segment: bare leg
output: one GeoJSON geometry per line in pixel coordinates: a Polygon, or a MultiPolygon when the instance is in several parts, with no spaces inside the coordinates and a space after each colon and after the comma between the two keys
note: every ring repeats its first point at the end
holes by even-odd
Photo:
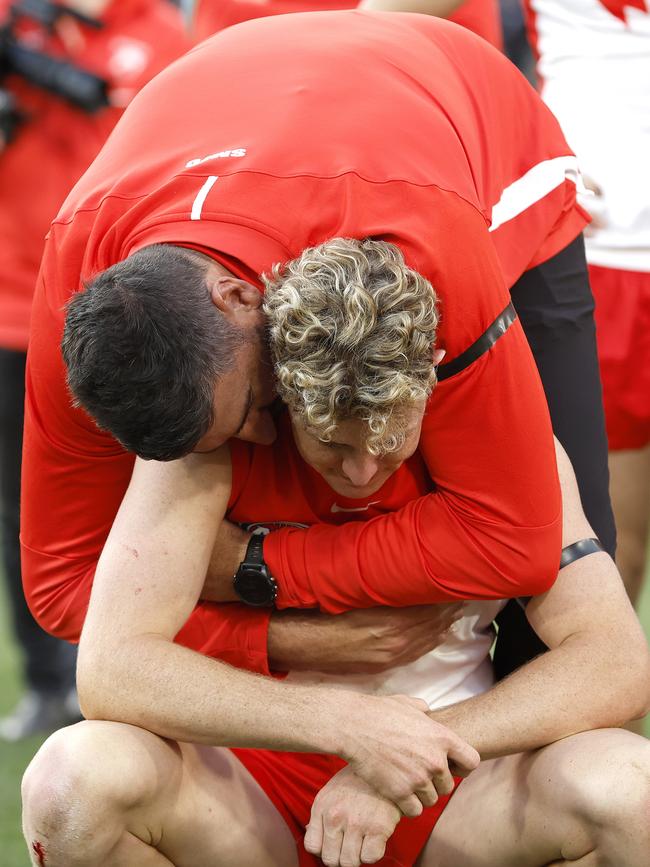
{"type": "Polygon", "coordinates": [[[447,806],[418,862],[419,867],[592,867],[647,867],[650,861],[650,742],[633,734],[619,730],[602,730],[575,735],[534,753],[517,755],[484,762],[460,787],[447,806]]]}
{"type": "Polygon", "coordinates": [[[618,541],[616,561],[632,603],[636,605],[641,591],[645,571],[650,517],[650,445],[640,450],[613,451],[609,453],[610,491],[617,529],[618,541]]]}
{"type": "Polygon", "coordinates": [[[298,864],[295,843],[284,821],[252,777],[228,750],[168,742],[142,729],[117,723],[84,722],[55,733],[41,748],[26,771],[23,783],[23,829],[34,867],[171,867],[293,867],[298,864]]]}

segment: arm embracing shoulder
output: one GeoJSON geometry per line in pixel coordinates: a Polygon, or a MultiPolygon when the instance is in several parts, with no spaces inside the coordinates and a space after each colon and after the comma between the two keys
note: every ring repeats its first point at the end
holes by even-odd
{"type": "Polygon", "coordinates": [[[307,530],[283,529],[268,536],[264,553],[279,584],[278,607],[318,607],[331,613],[359,607],[416,605],[461,599],[494,599],[544,593],[557,574],[561,543],[561,505],[550,423],[541,384],[520,325],[516,321],[489,351],[463,371],[435,388],[423,426],[420,447],[436,489],[433,493],[413,501],[396,512],[365,522],[352,522],[339,528],[320,524],[307,530]]]}
{"type": "Polygon", "coordinates": [[[462,369],[440,382],[431,395],[420,438],[420,450],[427,464],[434,493],[413,501],[398,511],[364,522],[351,522],[341,528],[318,524],[305,531],[285,527],[265,540],[265,557],[279,585],[279,607],[319,607],[328,612],[379,605],[402,606],[466,599],[494,599],[545,592],[556,577],[561,547],[561,502],[548,409],[536,366],[519,322],[507,314],[510,297],[483,214],[455,195],[429,189],[414,204],[411,235],[399,240],[408,263],[429,279],[438,296],[441,322],[435,346],[446,350],[445,364],[453,362],[462,369]],[[479,354],[457,362],[477,343],[479,354]]]}

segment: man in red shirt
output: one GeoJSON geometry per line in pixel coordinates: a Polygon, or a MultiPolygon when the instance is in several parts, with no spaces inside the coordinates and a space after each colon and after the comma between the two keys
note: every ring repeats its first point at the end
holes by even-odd
{"type": "MultiPolygon", "coordinates": [[[[25,825],[29,846],[53,865],[138,864],[296,864],[287,827],[298,844],[298,863],[311,865],[317,852],[327,865],[390,864],[457,864],[530,865],[594,857],[626,867],[642,867],[649,842],[644,810],[650,788],[650,764],[645,740],[623,731],[572,733],[619,723],[644,710],[648,700],[648,648],[611,559],[599,551],[583,515],[567,456],[558,449],[564,504],[562,571],[552,590],[529,604],[529,618],[552,649],[499,686],[489,689],[491,621],[502,603],[470,603],[438,649],[374,676],[324,670],[311,645],[319,640],[306,619],[302,638],[288,651],[288,681],[275,691],[258,678],[255,695],[231,692],[237,678],[215,690],[214,665],[169,643],[198,598],[221,513],[233,521],[277,519],[280,523],[353,522],[369,525],[412,506],[432,489],[424,458],[416,449],[427,436],[423,416],[440,352],[432,352],[438,320],[433,287],[405,264],[398,248],[382,242],[337,239],[308,250],[267,281],[266,309],[279,388],[290,410],[278,420],[280,435],[270,448],[233,440],[229,448],[161,465],[139,460],[100,563],[80,648],[80,690],[88,715],[118,722],[90,722],[61,732],[41,749],[25,778],[25,825]],[[423,783],[419,796],[429,809],[399,825],[381,857],[401,814],[335,757],[300,753],[209,749],[209,744],[234,742],[323,749],[323,726],[331,713],[332,686],[339,686],[339,736],[361,721],[350,689],[380,695],[398,691],[422,697],[437,718],[478,744],[484,761],[446,805],[454,784],[445,763],[434,776],[435,790],[423,783]],[[141,583],[139,559],[148,561],[152,578],[141,583]],[[170,533],[183,531],[185,553],[170,541],[170,533]],[[98,769],[97,757],[109,751],[113,763],[98,769]],[[151,484],[158,477],[157,496],[150,500],[151,484]],[[308,823],[307,851],[299,844],[308,823]],[[282,691],[294,714],[287,717],[282,691]],[[601,641],[605,629],[614,647],[601,641]],[[507,807],[521,803],[520,815],[507,807]]],[[[260,536],[254,536],[234,585],[250,603],[266,603],[259,558],[260,536]]],[[[376,748],[377,720],[369,716],[360,734],[371,756],[376,748]]],[[[99,289],[96,284],[72,303],[73,318],[99,289]]],[[[367,778],[357,745],[348,754],[355,769],[367,778]]],[[[213,264],[194,253],[183,252],[208,272],[213,264]]],[[[463,763],[468,758],[452,743],[447,755],[463,763]]],[[[419,746],[418,727],[403,733],[419,746]]],[[[388,728],[386,748],[400,733],[388,728]]],[[[344,752],[334,739],[324,751],[344,752]]]]}
{"type": "MultiPolygon", "coordinates": [[[[23,550],[26,592],[32,608],[50,630],[64,637],[78,635],[97,560],[130,477],[134,458],[69,401],[60,345],[66,301],[90,278],[154,242],[188,246],[208,254],[235,287],[222,294],[247,323],[259,303],[260,274],[316,242],[338,235],[383,237],[398,244],[409,264],[434,282],[443,313],[438,341],[452,363],[497,323],[506,331],[493,350],[438,387],[428,416],[436,442],[426,458],[441,497],[425,497],[419,509],[409,569],[415,593],[427,601],[462,597],[469,589],[491,598],[543,591],[554,579],[559,545],[560,507],[550,429],[543,394],[518,320],[509,325],[509,287],[521,274],[569,245],[586,220],[575,200],[574,161],[552,116],[507,61],[472,34],[430,17],[341,12],[258,20],[225,31],[199,47],[151,85],[129,111],[107,147],[70,196],[52,227],[37,292],[28,375],[23,550]],[[206,121],[204,80],[210,81],[211,101],[220,105],[218,122],[206,121]],[[297,46],[288,59],[273,35],[279,30],[297,46]],[[400,133],[398,147],[382,133],[388,118],[400,133]]],[[[279,587],[279,605],[313,604],[323,562],[384,594],[402,576],[403,545],[377,563],[369,539],[348,533],[343,546],[329,526],[277,533],[266,555],[279,587]]],[[[221,406],[208,441],[213,448],[237,432],[242,438],[271,440],[275,432],[266,406],[273,397],[262,376],[257,319],[234,369],[225,374],[221,406]]],[[[181,429],[175,455],[191,450],[206,432],[205,424],[190,432],[191,406],[179,407],[176,423],[167,418],[175,388],[169,380],[165,397],[144,422],[153,431],[181,429]]],[[[106,411],[129,424],[123,401],[134,396],[136,417],[145,417],[151,394],[140,407],[137,393],[124,385],[108,395],[106,411]]],[[[170,319],[186,352],[198,345],[188,311],[170,319]]],[[[197,367],[172,361],[162,379],[197,367]]],[[[392,520],[399,533],[412,533],[412,516],[392,520]]],[[[114,423],[98,410],[102,428],[114,423]]],[[[381,524],[371,530],[386,542],[381,524]]],[[[128,447],[152,457],[135,442],[128,447]]],[[[206,318],[219,309],[209,303],[206,318]]]]}
{"type": "Polygon", "coordinates": [[[97,154],[128,102],[149,79],[189,47],[178,13],[162,0],[69,0],[64,4],[22,4],[1,0],[0,8],[3,66],[2,88],[20,113],[21,123],[2,125],[0,163],[0,457],[0,512],[2,516],[3,557],[14,630],[24,656],[26,692],[15,710],[0,721],[0,738],[14,740],[40,730],[51,730],[79,715],[74,689],[75,654],[73,648],[48,636],[35,622],[26,605],[21,582],[19,535],[20,474],[22,442],[25,367],[31,304],[47,229],[66,195],[97,154]],[[105,88],[83,89],[70,70],[54,82],[51,65],[36,75],[49,60],[76,67],[80,74],[92,75],[105,82],[105,88]],[[16,72],[24,68],[11,60],[19,50],[45,55],[32,72],[42,86],[16,72]],[[85,95],[86,111],[69,100],[85,95]],[[11,35],[3,31],[12,20],[11,35]],[[45,25],[49,15],[53,19],[51,27],[45,25]]]}
{"type": "MultiPolygon", "coordinates": [[[[147,91],[66,203],[53,227],[43,266],[34,316],[26,414],[28,439],[23,531],[26,594],[35,613],[50,630],[66,638],[79,632],[98,557],[130,477],[134,458],[70,403],[59,349],[66,301],[84,283],[141,248],[157,242],[188,246],[204,252],[236,279],[261,288],[260,274],[314,243],[339,235],[384,237],[399,244],[409,263],[435,284],[443,311],[439,339],[450,363],[480,341],[486,330],[507,320],[510,286],[536,350],[558,434],[570,447],[589,518],[609,551],[613,549],[607,510],[605,446],[588,286],[576,236],[587,219],[575,200],[576,164],[551,114],[507,61],[470,33],[429,17],[340,12],[255,20],[223,32],[201,46],[147,91]],[[204,81],[209,83],[211,102],[220,106],[218,120],[206,119],[204,81]],[[295,47],[290,56],[280,49],[288,38],[295,47]]],[[[426,459],[441,496],[424,498],[416,514],[390,522],[411,540],[410,578],[421,600],[458,598],[480,583],[484,596],[500,597],[541,591],[554,579],[559,533],[559,501],[546,408],[518,320],[490,354],[440,385],[430,413],[435,442],[426,459]]],[[[318,587],[336,575],[353,575],[379,599],[402,577],[402,543],[379,564],[370,554],[385,536],[381,521],[366,533],[346,531],[344,546],[329,526],[279,532],[266,553],[282,605],[327,603],[318,587]]],[[[271,439],[275,432],[267,409],[273,387],[263,377],[257,328],[233,372],[228,373],[212,445],[233,436],[271,439]],[[227,419],[224,400],[228,394],[238,399],[227,419]]],[[[182,430],[179,454],[192,448],[206,429],[205,417],[193,437],[188,426],[197,404],[174,406],[169,390],[146,422],[154,429],[182,430]]],[[[106,400],[126,420],[125,401],[134,398],[136,418],[142,413],[137,394],[124,382],[106,400]]],[[[188,334],[177,333],[184,352],[198,346],[188,310],[169,321],[188,324],[188,334]]],[[[170,366],[164,377],[202,368],[197,359],[170,366]]],[[[118,326],[129,358],[140,337],[118,326]]],[[[261,302],[255,291],[244,295],[253,307],[261,302]]],[[[161,394],[155,371],[152,394],[161,394]]],[[[244,309],[237,291],[228,296],[244,309]]]]}

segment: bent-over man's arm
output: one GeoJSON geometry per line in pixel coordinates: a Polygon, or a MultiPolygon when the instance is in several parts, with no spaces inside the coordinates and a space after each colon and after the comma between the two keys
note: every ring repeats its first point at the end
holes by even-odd
{"type": "Polygon", "coordinates": [[[265,538],[264,556],[278,584],[278,607],[316,607],[333,614],[359,607],[416,605],[458,599],[496,599],[544,593],[556,578],[561,546],[561,502],[549,412],[536,367],[519,322],[509,317],[499,318],[511,300],[483,217],[465,203],[443,197],[437,204],[451,227],[435,225],[436,215],[426,214],[438,269],[430,278],[441,300],[441,326],[437,346],[448,352],[439,370],[447,375],[431,394],[421,433],[419,450],[425,461],[435,490],[398,510],[363,522],[350,522],[340,527],[320,523],[307,529],[283,528],[265,538]],[[450,376],[448,362],[454,364],[487,331],[492,335],[485,347],[450,376]],[[457,246],[447,237],[451,229],[458,235],[457,246]]]}
{"type": "Polygon", "coordinates": [[[461,373],[436,387],[424,420],[419,449],[438,488],[396,511],[364,522],[350,522],[339,527],[321,523],[308,529],[281,528],[265,538],[264,555],[278,581],[278,607],[318,607],[330,613],[381,605],[398,607],[463,599],[494,599],[543,594],[555,580],[561,547],[561,506],[548,412],[538,375],[520,326],[516,321],[490,352],[461,373]],[[482,414],[489,394],[490,412],[482,414]]]}

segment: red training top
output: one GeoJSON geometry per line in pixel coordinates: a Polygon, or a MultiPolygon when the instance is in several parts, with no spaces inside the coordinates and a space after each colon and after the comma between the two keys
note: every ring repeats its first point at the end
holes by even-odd
{"type": "MultiPolygon", "coordinates": [[[[164,0],[113,0],[102,16],[103,26],[100,30],[63,16],[52,36],[40,25],[24,17],[18,18],[17,31],[20,41],[32,48],[76,65],[107,80],[111,107],[89,114],[14,75],[2,81],[2,86],[10,89],[26,119],[14,139],[0,154],[0,347],[22,351],[27,349],[31,303],[47,230],[68,192],[97,154],[127,104],[139,89],[160,70],[190,47],[179,14],[164,0]]],[[[7,17],[10,0],[0,0],[0,21],[7,17]]]]}
{"type": "MultiPolygon", "coordinates": [[[[82,411],[71,408],[59,346],[66,300],[93,275],[141,248],[160,241],[211,249],[229,268],[260,286],[259,274],[334,236],[379,237],[398,244],[409,265],[429,277],[440,296],[442,315],[439,343],[452,359],[473,343],[509,303],[508,289],[525,270],[555,254],[575,237],[587,220],[575,203],[574,160],[552,115],[514,67],[483,40],[460,28],[429,16],[372,14],[351,11],[260,19],[221,32],[162,73],[137,96],[100,155],[68,198],[51,230],[35,300],[27,383],[22,540],[25,589],[32,610],[49,631],[76,639],[84,616],[96,563],[129,480],[133,459],[82,411]],[[293,51],[282,48],[288,35],[293,51]]],[[[403,605],[459,598],[497,598],[545,591],[556,577],[561,543],[561,505],[548,412],[534,363],[518,321],[488,351],[462,372],[440,384],[430,400],[420,451],[437,490],[388,515],[338,528],[323,523],[306,530],[286,528],[272,534],[264,547],[270,567],[280,584],[279,606],[319,605],[329,611],[387,603],[403,605]]],[[[202,606],[194,647],[209,639],[214,606],[202,606]]]]}
{"type": "MultiPolygon", "coordinates": [[[[263,3],[258,0],[199,0],[195,10],[193,26],[197,39],[203,39],[227,27],[254,18],[298,12],[357,8],[360,0],[267,0],[263,3]]],[[[503,41],[498,0],[464,0],[460,8],[448,19],[473,31],[498,48],[502,48],[503,41]]]]}

